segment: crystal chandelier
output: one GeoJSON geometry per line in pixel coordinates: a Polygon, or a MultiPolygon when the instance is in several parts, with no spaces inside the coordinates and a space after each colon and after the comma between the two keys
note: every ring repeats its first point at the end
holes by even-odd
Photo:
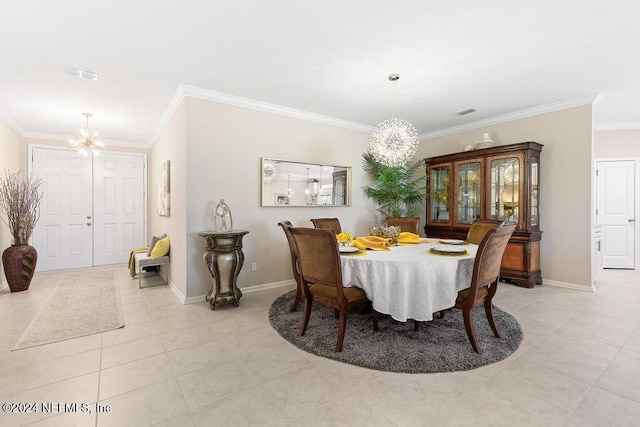
{"type": "Polygon", "coordinates": [[[416,151],[418,140],[418,134],[414,126],[407,120],[395,117],[396,85],[399,78],[399,74],[391,74],[387,78],[394,83],[394,100],[392,118],[385,120],[377,125],[376,129],[371,134],[369,142],[369,150],[375,160],[387,166],[401,166],[411,160],[416,151]]]}
{"type": "Polygon", "coordinates": [[[263,179],[265,184],[269,184],[274,182],[278,176],[278,171],[277,162],[269,159],[263,159],[263,179]]]}
{"type": "Polygon", "coordinates": [[[90,156],[98,155],[102,152],[105,145],[98,136],[98,132],[95,130],[92,134],[89,129],[89,119],[93,114],[86,112],[82,115],[86,117],[86,129],[81,129],[75,134],[75,138],[69,140],[70,146],[81,154],[87,156],[92,155],[90,156]]]}

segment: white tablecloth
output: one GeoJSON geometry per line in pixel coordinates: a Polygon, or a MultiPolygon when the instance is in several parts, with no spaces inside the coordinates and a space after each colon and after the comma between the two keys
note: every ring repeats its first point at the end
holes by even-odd
{"type": "Polygon", "coordinates": [[[452,307],[459,291],[470,286],[477,245],[470,244],[463,247],[470,253],[466,256],[448,256],[430,254],[428,250],[437,244],[433,243],[392,247],[390,251],[375,251],[369,250],[363,255],[341,255],[343,286],[354,286],[363,289],[372,303],[374,309],[381,313],[390,314],[394,319],[405,322],[408,318],[423,321],[432,320],[435,312],[452,307]]]}

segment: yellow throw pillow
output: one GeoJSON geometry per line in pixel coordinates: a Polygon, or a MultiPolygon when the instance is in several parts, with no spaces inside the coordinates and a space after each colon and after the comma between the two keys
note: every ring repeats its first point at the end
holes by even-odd
{"type": "Polygon", "coordinates": [[[151,252],[150,258],[153,260],[159,258],[168,254],[170,247],[170,241],[168,236],[162,239],[161,239],[156,243],[151,252]]]}

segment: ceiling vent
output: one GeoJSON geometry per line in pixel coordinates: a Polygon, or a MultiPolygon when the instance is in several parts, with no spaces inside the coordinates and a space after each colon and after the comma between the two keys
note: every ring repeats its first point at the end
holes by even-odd
{"type": "Polygon", "coordinates": [[[70,67],[65,70],[69,74],[80,78],[92,80],[98,80],[98,74],[94,72],[79,69],[70,67]]]}
{"type": "Polygon", "coordinates": [[[461,116],[476,112],[478,110],[471,108],[455,113],[460,116],[461,116]]]}

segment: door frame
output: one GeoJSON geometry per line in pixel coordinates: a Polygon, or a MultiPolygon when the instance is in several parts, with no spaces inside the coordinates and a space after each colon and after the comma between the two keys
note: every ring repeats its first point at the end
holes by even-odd
{"type": "Polygon", "coordinates": [[[614,158],[604,157],[602,158],[594,158],[593,163],[594,177],[596,181],[594,181],[594,197],[593,201],[594,211],[593,209],[594,217],[593,226],[597,225],[597,220],[595,210],[597,206],[597,177],[595,174],[598,168],[598,162],[604,161],[608,162],[623,161],[634,161],[634,207],[636,220],[634,230],[634,269],[640,269],[640,157],[616,157],[614,158]]]}
{"type": "MultiPolygon", "coordinates": [[[[144,152],[136,152],[118,151],[108,150],[109,154],[141,156],[143,159],[143,194],[144,198],[143,205],[143,219],[144,223],[143,230],[143,238],[144,242],[147,242],[148,231],[147,230],[149,221],[148,220],[148,199],[149,195],[148,190],[148,154],[144,152]]],[[[57,145],[30,143],[28,144],[27,167],[28,176],[32,174],[33,160],[33,148],[52,149],[64,151],[75,151],[71,148],[63,145],[57,145]]],[[[95,267],[95,256],[94,249],[92,246],[92,266],[95,267]]],[[[92,163],[92,182],[93,180],[93,161],[92,163]]],[[[92,231],[92,242],[94,241],[93,236],[93,228],[92,231]]]]}

